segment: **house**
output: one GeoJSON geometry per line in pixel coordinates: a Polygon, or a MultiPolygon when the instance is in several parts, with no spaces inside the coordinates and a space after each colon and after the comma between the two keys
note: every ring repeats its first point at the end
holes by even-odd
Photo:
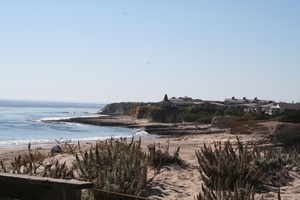
{"type": "Polygon", "coordinates": [[[243,112],[257,112],[261,111],[265,109],[264,107],[270,108],[268,107],[275,101],[269,100],[265,100],[259,99],[256,97],[253,99],[248,99],[245,97],[244,97],[241,99],[237,99],[234,97],[230,98],[226,98],[225,100],[225,104],[227,107],[227,109],[240,109],[245,111],[243,112]]]}
{"type": "Polygon", "coordinates": [[[284,112],[295,111],[300,111],[300,103],[276,103],[278,104],[273,104],[275,105],[270,106],[270,110],[269,114],[272,115],[276,114],[280,114],[284,112]]]}
{"type": "Polygon", "coordinates": [[[196,101],[189,97],[184,96],[186,97],[181,97],[177,98],[173,97],[170,99],[169,100],[171,103],[177,106],[186,106],[193,105],[195,102],[196,101]]]}
{"type": "Polygon", "coordinates": [[[207,107],[219,109],[223,109],[227,107],[222,103],[215,101],[204,101],[200,99],[194,99],[190,97],[184,96],[186,97],[178,97],[180,98],[173,97],[170,99],[169,100],[172,104],[172,106],[175,106],[179,107],[184,106],[189,106],[193,105],[198,106],[207,107]]]}

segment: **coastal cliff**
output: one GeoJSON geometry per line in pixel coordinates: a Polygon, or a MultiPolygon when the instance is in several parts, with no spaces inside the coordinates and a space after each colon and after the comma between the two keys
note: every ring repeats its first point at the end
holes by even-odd
{"type": "Polygon", "coordinates": [[[173,107],[165,108],[155,105],[156,104],[149,105],[149,103],[139,103],[124,102],[120,103],[114,103],[108,104],[98,113],[109,115],[124,115],[129,116],[135,119],[145,119],[149,122],[170,123],[181,123],[182,121],[182,115],[179,109],[173,107]]]}
{"type": "Polygon", "coordinates": [[[104,108],[97,112],[100,114],[111,115],[130,115],[131,108],[135,106],[144,105],[146,105],[146,103],[130,102],[121,102],[119,103],[115,103],[107,104],[104,108]]]}
{"type": "Polygon", "coordinates": [[[159,106],[136,106],[131,109],[131,111],[130,116],[136,119],[147,119],[149,123],[150,122],[167,123],[181,123],[182,121],[182,115],[178,108],[174,108],[172,107],[168,108],[164,108],[159,106]]]}

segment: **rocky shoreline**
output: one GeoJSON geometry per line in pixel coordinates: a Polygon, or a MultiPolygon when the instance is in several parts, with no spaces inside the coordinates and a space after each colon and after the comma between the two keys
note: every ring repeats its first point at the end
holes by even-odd
{"type": "Polygon", "coordinates": [[[226,129],[214,127],[209,124],[202,124],[195,122],[171,123],[166,123],[150,122],[146,119],[136,119],[129,116],[123,115],[117,115],[113,116],[89,117],[82,117],[66,119],[54,120],[43,120],[43,122],[48,123],[67,123],[65,122],[77,123],[93,125],[102,126],[115,126],[119,127],[140,129],[145,131],[151,134],[160,135],[177,136],[197,134],[218,133],[222,133],[226,132],[226,129]]]}
{"type": "MultiPolygon", "coordinates": [[[[226,127],[234,120],[234,117],[229,116],[217,117],[213,119],[211,124],[206,124],[195,122],[168,123],[156,122],[151,122],[147,119],[137,119],[127,115],[105,115],[107,116],[84,117],[80,117],[67,119],[53,120],[43,120],[43,122],[48,123],[76,123],[93,125],[102,126],[109,126],[129,128],[146,131],[149,134],[172,137],[177,137],[191,135],[213,134],[224,133],[231,135],[231,129],[226,127]]],[[[247,130],[248,134],[257,134],[262,135],[269,140],[271,139],[274,143],[278,143],[278,138],[280,142],[282,137],[281,135],[286,135],[286,133],[291,133],[288,135],[295,135],[299,134],[300,126],[299,124],[291,123],[286,123],[274,121],[267,122],[262,122],[252,126],[244,126],[247,130]],[[280,135],[276,137],[274,134],[280,135]]]]}

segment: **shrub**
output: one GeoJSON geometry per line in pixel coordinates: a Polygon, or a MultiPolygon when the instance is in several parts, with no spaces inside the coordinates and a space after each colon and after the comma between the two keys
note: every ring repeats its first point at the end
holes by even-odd
{"type": "Polygon", "coordinates": [[[196,114],[190,113],[186,113],[185,115],[184,113],[183,119],[184,121],[189,122],[200,122],[208,124],[210,124],[213,117],[213,115],[203,114],[204,113],[196,114]]]}
{"type": "Polygon", "coordinates": [[[60,140],[55,140],[61,149],[61,153],[71,154],[75,154],[75,153],[78,149],[80,146],[79,142],[78,140],[78,144],[79,145],[71,144],[71,140],[61,141],[62,138],[58,139],[60,140]]]}
{"type": "Polygon", "coordinates": [[[232,192],[237,193],[237,191],[244,191],[243,195],[250,196],[256,191],[261,190],[267,190],[266,185],[280,186],[285,185],[291,180],[285,166],[290,163],[299,162],[297,150],[291,151],[288,155],[281,154],[270,148],[260,153],[258,147],[255,146],[249,151],[247,145],[243,146],[237,136],[237,141],[236,148],[233,147],[233,144],[228,141],[223,144],[220,142],[214,142],[214,149],[209,146],[205,145],[198,151],[195,152],[199,163],[199,171],[204,182],[204,185],[202,189],[202,194],[198,194],[198,199],[212,199],[217,196],[227,197],[230,199],[247,199],[245,198],[229,198],[232,192]]]}
{"type": "Polygon", "coordinates": [[[244,115],[244,111],[243,110],[231,109],[227,109],[225,110],[224,111],[224,115],[227,115],[240,116],[244,115]]]}
{"type": "Polygon", "coordinates": [[[279,143],[280,145],[287,146],[291,146],[295,145],[300,144],[300,125],[298,124],[288,125],[288,126],[284,124],[281,124],[277,126],[277,130],[274,134],[270,135],[269,136],[269,137],[273,143],[279,143]]]}
{"type": "MultiPolygon", "coordinates": [[[[46,157],[46,156],[41,154],[41,153],[36,150],[35,150],[34,154],[33,154],[29,152],[28,154],[26,153],[18,156],[18,158],[15,158],[13,162],[10,163],[12,167],[12,173],[21,174],[33,175],[37,175],[37,169],[41,167],[43,165],[43,161],[46,157]]],[[[8,171],[7,169],[4,171],[8,171]]]]}
{"type": "Polygon", "coordinates": [[[195,121],[200,117],[196,114],[190,113],[186,113],[185,115],[184,113],[183,120],[187,122],[194,122],[195,121]]]}
{"type": "Polygon", "coordinates": [[[229,190],[223,190],[219,188],[221,187],[214,187],[217,189],[213,190],[208,188],[202,185],[202,193],[200,192],[196,197],[197,200],[225,200],[223,199],[230,200],[254,200],[255,191],[253,185],[251,188],[250,184],[248,184],[244,187],[241,187],[239,182],[238,184],[238,182],[234,184],[234,190],[233,192],[229,190]]]}
{"type": "Polygon", "coordinates": [[[299,123],[300,123],[300,111],[287,111],[286,113],[285,111],[281,120],[283,122],[299,123]]]}
{"type": "MultiPolygon", "coordinates": [[[[82,180],[93,182],[96,189],[107,190],[127,194],[146,197],[148,196],[147,183],[147,162],[145,154],[141,150],[140,145],[142,140],[136,141],[132,138],[131,142],[127,144],[127,140],[122,138],[119,140],[112,138],[103,142],[97,142],[95,149],[91,148],[89,152],[81,152],[76,155],[76,160],[74,163],[74,168],[77,169],[82,180]]],[[[105,198],[105,194],[101,192],[95,192],[95,199],[101,199],[105,198]]]]}
{"type": "MultiPolygon", "coordinates": [[[[13,162],[9,163],[11,164],[11,173],[16,174],[21,174],[35,176],[40,176],[54,178],[62,179],[67,178],[74,178],[73,169],[68,169],[68,168],[65,163],[61,164],[59,164],[58,160],[51,159],[48,163],[44,165],[43,162],[44,162],[46,158],[50,158],[50,157],[41,153],[36,149],[33,153],[29,152],[27,155],[27,153],[20,155],[16,158],[15,158],[13,162]]],[[[2,171],[6,173],[10,172],[3,162],[1,160],[0,164],[1,170],[2,171]]]]}
{"type": "Polygon", "coordinates": [[[243,122],[248,121],[255,120],[255,117],[257,117],[253,114],[248,114],[241,116],[235,121],[239,122],[243,122]]]}
{"type": "Polygon", "coordinates": [[[222,146],[221,142],[214,142],[214,150],[210,147],[206,145],[199,151],[195,152],[200,166],[199,169],[201,176],[204,181],[206,186],[213,189],[215,185],[220,185],[218,186],[224,189],[233,189],[234,183],[237,181],[247,183],[254,185],[260,184],[265,176],[261,171],[254,170],[249,163],[253,160],[249,152],[242,145],[237,137],[237,149],[234,149],[231,143],[228,141],[224,143],[224,146],[222,146]]]}
{"type": "Polygon", "coordinates": [[[172,156],[169,153],[169,142],[167,148],[163,153],[160,148],[156,150],[155,143],[153,145],[149,145],[148,148],[149,153],[147,157],[149,167],[150,167],[156,171],[156,174],[160,173],[161,168],[165,165],[170,164],[175,164],[181,166],[182,166],[185,164],[181,159],[179,156],[179,152],[180,148],[179,146],[172,156]]]}

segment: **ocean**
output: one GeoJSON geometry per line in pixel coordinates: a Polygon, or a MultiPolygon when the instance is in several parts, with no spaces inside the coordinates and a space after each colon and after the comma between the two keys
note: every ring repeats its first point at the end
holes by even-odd
{"type": "Polygon", "coordinates": [[[78,139],[81,142],[90,142],[100,140],[104,140],[111,137],[117,138],[124,137],[130,137],[135,136],[137,139],[139,136],[146,137],[151,137],[145,132],[140,132],[136,130],[127,128],[99,126],[74,123],[45,123],[41,120],[52,119],[60,119],[76,117],[93,117],[97,116],[102,117],[96,112],[105,106],[105,104],[69,102],[34,101],[16,100],[0,100],[0,148],[24,147],[31,143],[32,148],[45,145],[57,144],[56,140],[61,141],[70,141],[73,143],[77,143],[78,139]]]}

